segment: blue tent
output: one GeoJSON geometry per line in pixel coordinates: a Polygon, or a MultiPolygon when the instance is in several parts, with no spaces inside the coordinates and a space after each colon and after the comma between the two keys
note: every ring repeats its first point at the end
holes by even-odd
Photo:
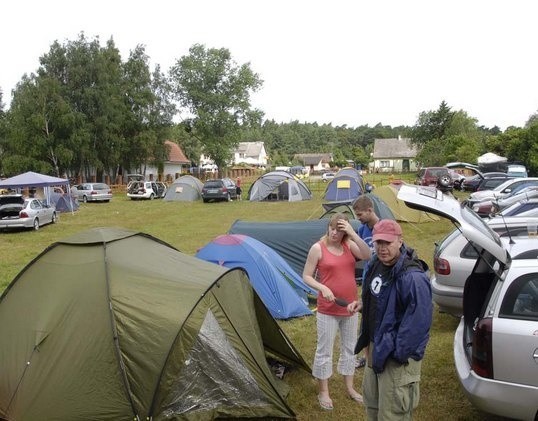
{"type": "Polygon", "coordinates": [[[354,177],[347,175],[338,175],[333,179],[331,180],[327,186],[324,197],[325,200],[330,201],[342,202],[343,201],[351,202],[364,192],[364,188],[361,182],[354,177]]]}
{"type": "Polygon", "coordinates": [[[196,257],[206,261],[230,268],[241,267],[245,269],[253,287],[273,317],[277,319],[285,319],[313,314],[308,307],[307,293],[315,295],[316,291],[304,283],[302,279],[278,253],[258,240],[245,235],[235,234],[228,234],[217,237],[197,252],[196,257]]]}

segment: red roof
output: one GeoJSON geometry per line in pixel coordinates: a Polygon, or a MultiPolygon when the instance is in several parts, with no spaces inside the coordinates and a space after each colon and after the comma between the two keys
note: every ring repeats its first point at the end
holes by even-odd
{"type": "Polygon", "coordinates": [[[169,149],[168,161],[175,163],[188,164],[191,162],[187,158],[179,145],[171,141],[167,140],[166,139],[165,144],[169,149]]]}

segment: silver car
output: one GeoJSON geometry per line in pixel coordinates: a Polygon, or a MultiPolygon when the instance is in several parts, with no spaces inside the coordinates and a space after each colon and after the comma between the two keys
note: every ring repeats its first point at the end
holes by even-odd
{"type": "Polygon", "coordinates": [[[79,185],[75,186],[76,190],[74,188],[73,190],[78,200],[84,202],[84,203],[98,201],[108,202],[113,198],[111,187],[104,183],[84,183],[79,185]]]}
{"type": "MultiPolygon", "coordinates": [[[[435,246],[433,256],[433,268],[431,279],[433,301],[438,305],[440,311],[459,317],[462,315],[463,301],[463,293],[465,282],[471,273],[481,250],[468,242],[457,227],[435,246]]],[[[486,220],[491,229],[499,235],[503,243],[514,243],[512,251],[513,256],[521,255],[526,250],[527,244],[520,245],[520,239],[527,237],[527,227],[530,222],[538,224],[538,218],[503,217],[497,217],[486,220]]]]}
{"type": "Polygon", "coordinates": [[[503,216],[534,217],[538,217],[538,198],[532,198],[530,199],[521,201],[514,204],[500,211],[496,216],[503,216]]]}
{"type": "Polygon", "coordinates": [[[517,242],[505,242],[475,213],[452,197],[434,189],[405,185],[400,188],[397,197],[412,206],[444,217],[459,225],[462,235],[482,252],[465,283],[463,301],[463,314],[454,337],[454,359],[458,378],[468,399],[480,410],[500,416],[524,420],[536,420],[538,416],[538,236],[524,237],[523,232],[517,242]]]}
{"type": "Polygon", "coordinates": [[[34,198],[25,198],[21,195],[0,195],[0,229],[11,229],[30,228],[37,230],[43,225],[51,223],[56,223],[57,219],[57,215],[54,205],[48,205],[40,199],[34,198]]]}

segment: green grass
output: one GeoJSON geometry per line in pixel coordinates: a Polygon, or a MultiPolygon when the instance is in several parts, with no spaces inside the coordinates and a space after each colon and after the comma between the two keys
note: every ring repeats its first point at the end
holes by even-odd
{"type": "MultiPolygon", "coordinates": [[[[201,247],[218,235],[226,233],[235,220],[270,221],[317,219],[323,212],[321,198],[326,184],[319,182],[308,182],[314,194],[314,200],[295,203],[282,202],[264,203],[252,203],[244,200],[227,203],[190,203],[155,201],[130,201],[124,194],[116,193],[111,203],[94,203],[82,204],[79,210],[73,213],[62,214],[57,224],[43,227],[38,231],[10,232],[0,233],[0,291],[4,290],[11,281],[27,264],[52,243],[77,232],[95,227],[112,226],[127,228],[147,233],[169,243],[183,252],[192,255],[201,247]]],[[[421,384],[421,400],[415,418],[421,420],[447,419],[470,420],[484,420],[493,418],[477,412],[465,398],[457,381],[452,356],[453,335],[458,321],[451,316],[435,313],[431,336],[423,365],[423,376],[421,384]]],[[[336,373],[330,381],[331,392],[335,405],[333,413],[323,412],[318,406],[316,398],[316,382],[309,374],[302,371],[291,371],[285,378],[291,389],[288,401],[300,420],[344,418],[349,419],[364,419],[364,412],[362,408],[346,397],[342,379],[336,373]]],[[[434,242],[442,239],[453,227],[446,220],[421,224],[402,224],[405,239],[431,267],[434,242]]],[[[315,317],[305,317],[279,323],[308,362],[312,362],[316,338],[315,317]]],[[[387,184],[386,177],[377,176],[369,180],[376,185],[387,184]]],[[[356,385],[359,391],[363,370],[357,370],[356,385]]],[[[244,187],[245,197],[248,190],[248,180],[244,187]]]]}

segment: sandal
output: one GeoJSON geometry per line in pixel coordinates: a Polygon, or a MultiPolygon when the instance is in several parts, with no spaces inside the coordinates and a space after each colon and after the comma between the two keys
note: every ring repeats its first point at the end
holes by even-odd
{"type": "Polygon", "coordinates": [[[364,357],[359,357],[356,362],[355,367],[357,368],[361,368],[365,366],[366,364],[366,358],[364,357]]]}
{"type": "Polygon", "coordinates": [[[352,394],[351,393],[348,395],[350,399],[351,399],[360,404],[363,404],[363,399],[362,395],[356,392],[352,394]]]}
{"type": "Polygon", "coordinates": [[[318,401],[321,408],[325,410],[333,410],[333,404],[331,399],[329,398],[325,398],[325,399],[320,395],[322,394],[318,394],[318,401]]]}

